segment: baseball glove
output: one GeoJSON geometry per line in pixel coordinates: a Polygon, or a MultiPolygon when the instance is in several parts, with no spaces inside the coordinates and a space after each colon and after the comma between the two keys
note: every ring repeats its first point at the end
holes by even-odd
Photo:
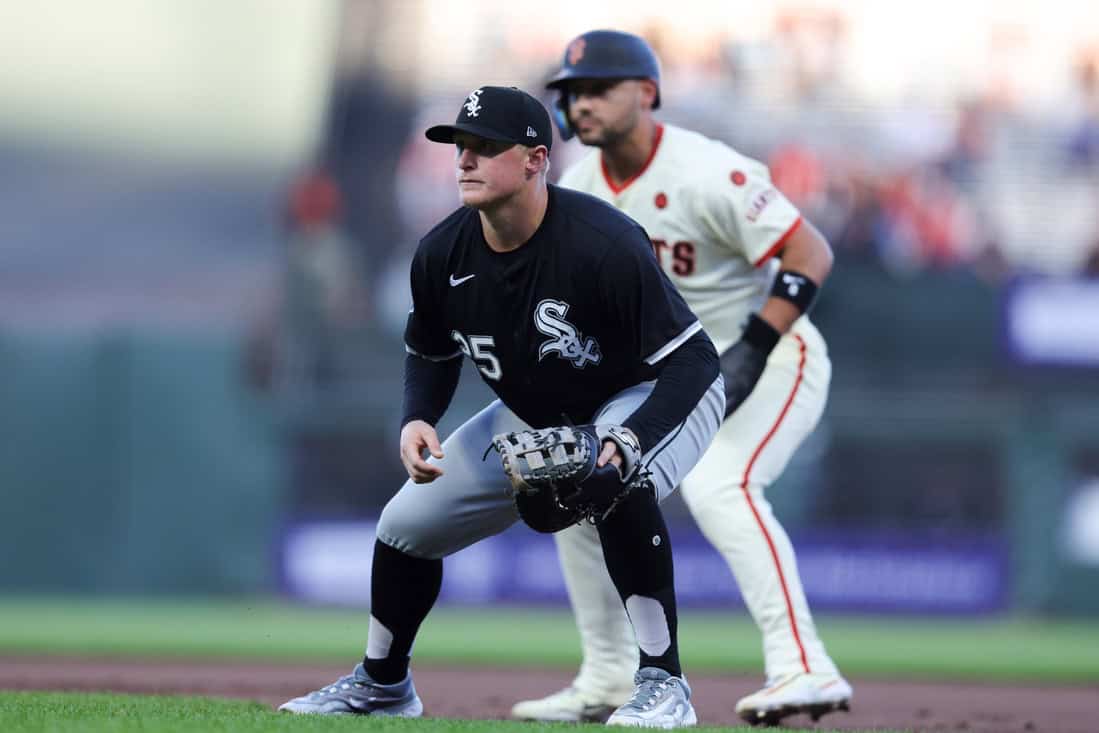
{"type": "Polygon", "coordinates": [[[576,427],[570,426],[513,432],[495,436],[492,445],[500,454],[504,470],[511,484],[513,497],[519,515],[527,525],[539,532],[554,533],[586,518],[596,523],[605,518],[626,495],[649,477],[640,464],[641,452],[637,439],[629,430],[617,425],[587,425],[576,427]],[[596,464],[604,440],[614,441],[624,459],[621,469],[610,462],[600,468],[596,464]]]}

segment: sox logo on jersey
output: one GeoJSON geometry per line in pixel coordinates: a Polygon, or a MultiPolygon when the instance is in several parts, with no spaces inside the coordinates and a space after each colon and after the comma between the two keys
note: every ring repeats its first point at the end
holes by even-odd
{"type": "Polygon", "coordinates": [[[590,362],[597,365],[602,357],[598,343],[591,337],[585,339],[572,324],[564,319],[570,307],[567,302],[545,298],[537,305],[534,318],[537,330],[552,338],[539,345],[539,361],[551,353],[557,353],[559,357],[571,361],[574,367],[582,369],[590,362]]]}

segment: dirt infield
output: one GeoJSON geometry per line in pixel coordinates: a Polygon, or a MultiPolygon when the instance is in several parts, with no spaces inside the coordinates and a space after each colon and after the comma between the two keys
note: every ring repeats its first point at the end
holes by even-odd
{"type": "MultiPolygon", "coordinates": [[[[804,716],[788,719],[788,725],[821,730],[867,731],[881,729],[920,731],[1038,731],[1054,733],[1093,733],[1099,729],[1099,693],[1095,688],[866,681],[852,679],[856,692],[852,713],[833,713],[815,726],[804,716]]],[[[250,699],[272,706],[336,679],[348,670],[330,665],[295,665],[218,662],[148,661],[66,658],[0,657],[0,689],[99,691],[198,695],[250,699]]],[[[515,700],[544,694],[567,684],[570,676],[564,671],[416,666],[416,682],[429,717],[503,719],[515,700]]],[[[733,706],[737,698],[753,690],[759,680],[745,677],[690,676],[701,725],[738,725],[733,706]]]]}

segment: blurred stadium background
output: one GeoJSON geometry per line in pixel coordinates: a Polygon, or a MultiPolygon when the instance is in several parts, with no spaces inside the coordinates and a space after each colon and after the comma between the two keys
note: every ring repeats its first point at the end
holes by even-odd
{"type": "MultiPolygon", "coordinates": [[[[777,183],[831,239],[838,264],[815,313],[835,361],[833,392],[822,425],[769,496],[796,543],[807,592],[818,611],[984,617],[1012,615],[1097,617],[1099,604],[1099,27],[1094,3],[1067,0],[951,3],[842,0],[767,3],[639,0],[513,2],[198,0],[110,0],[88,3],[6,3],[0,17],[0,590],[6,595],[277,596],[319,603],[367,603],[372,521],[404,475],[396,457],[408,262],[420,234],[457,204],[449,151],[422,140],[425,124],[449,119],[470,87],[511,83],[538,92],[569,37],[597,26],[645,34],[664,60],[662,118],[700,130],[770,164],[777,183]]],[[[564,605],[565,595],[547,540],[519,527],[450,560],[443,602],[564,605]]],[[[677,581],[684,606],[739,606],[732,578],[675,500],[667,508],[677,544],[677,581]]],[[[452,428],[490,394],[468,370],[443,428],[452,428]]],[[[575,142],[554,149],[558,173],[581,151],[575,142]]]]}

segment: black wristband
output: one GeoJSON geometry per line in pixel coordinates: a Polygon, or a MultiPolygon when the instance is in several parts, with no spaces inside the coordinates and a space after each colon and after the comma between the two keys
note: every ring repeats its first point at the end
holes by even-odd
{"type": "Polygon", "coordinates": [[[777,344],[781,336],[780,332],[756,314],[753,313],[749,315],[747,323],[741,337],[741,341],[760,349],[769,354],[777,344]]]}
{"type": "Polygon", "coordinates": [[[781,270],[776,277],[771,288],[770,295],[786,300],[794,304],[802,314],[807,313],[812,306],[818,290],[817,284],[808,277],[795,271],[781,270]]]}

